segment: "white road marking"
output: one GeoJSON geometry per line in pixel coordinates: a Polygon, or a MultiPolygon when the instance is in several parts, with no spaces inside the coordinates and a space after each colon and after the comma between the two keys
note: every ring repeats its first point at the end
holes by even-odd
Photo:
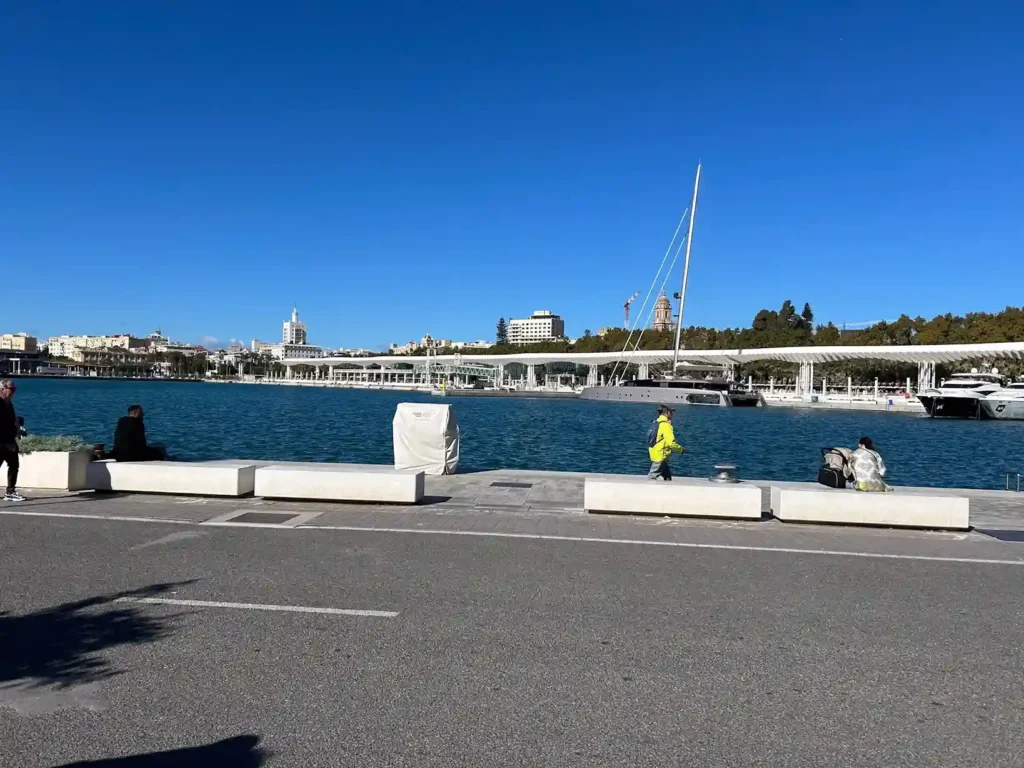
{"type": "Polygon", "coordinates": [[[234,510],[201,522],[200,525],[209,526],[251,527],[270,528],[293,528],[307,523],[319,516],[322,512],[305,512],[285,510],[279,510],[267,511],[243,508],[234,510]],[[236,519],[249,513],[266,514],[278,514],[282,517],[279,522],[262,523],[241,521],[236,519]]]}
{"type": "MultiPolygon", "coordinates": [[[[383,533],[419,534],[545,540],[572,542],[657,546],[698,549],[776,553],[785,554],[814,555],[969,564],[1024,566],[1024,560],[898,554],[836,550],[789,548],[765,546],[656,541],[592,537],[476,531],[437,530],[355,526],[303,525],[296,527],[287,527],[276,524],[251,524],[235,523],[233,527],[267,528],[279,530],[330,530],[383,533]]],[[[51,517],[107,521],[189,525],[203,525],[194,521],[138,517],[40,512],[2,509],[0,515],[51,517]]]]}
{"type": "Polygon", "coordinates": [[[309,525],[301,526],[298,530],[332,530],[351,531],[488,537],[614,544],[657,546],[698,549],[816,555],[972,564],[1024,566],[1024,560],[934,556],[847,551],[843,550],[808,549],[762,546],[637,540],[594,537],[494,532],[391,528],[373,527],[309,525]]]}
{"type": "Polygon", "coordinates": [[[385,618],[393,618],[399,616],[398,612],[390,611],[329,608],[318,607],[260,604],[163,598],[144,598],[124,597],[119,599],[115,602],[125,602],[192,607],[222,608],[301,613],[340,615],[385,618]]]}
{"type": "Polygon", "coordinates": [[[0,515],[40,517],[51,517],[69,519],[80,519],[125,522],[163,523],[185,525],[195,525],[196,521],[133,516],[119,516],[88,514],[81,514],[50,512],[37,512],[26,509],[13,510],[1,509],[0,515]]]}

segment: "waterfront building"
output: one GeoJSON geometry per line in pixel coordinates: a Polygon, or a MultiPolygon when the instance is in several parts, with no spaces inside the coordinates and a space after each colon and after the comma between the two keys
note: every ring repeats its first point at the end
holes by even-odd
{"type": "Polygon", "coordinates": [[[302,344],[270,343],[261,341],[253,338],[251,345],[252,351],[258,354],[266,354],[278,360],[289,359],[316,359],[324,356],[324,349],[316,345],[302,344]]]}
{"type": "Polygon", "coordinates": [[[652,324],[652,330],[657,331],[671,331],[673,327],[671,302],[663,292],[657,300],[654,307],[654,320],[652,324]]]}
{"type": "Polygon", "coordinates": [[[294,306],[291,318],[283,323],[282,343],[288,345],[307,345],[307,332],[306,325],[299,321],[297,310],[294,306]]]}
{"type": "Polygon", "coordinates": [[[8,333],[0,335],[0,350],[5,350],[32,353],[38,351],[38,342],[36,338],[25,333],[8,333]]]}
{"type": "Polygon", "coordinates": [[[107,348],[89,348],[79,347],[71,350],[68,356],[73,362],[86,365],[104,367],[122,365],[144,365],[152,363],[153,358],[145,349],[117,347],[107,348]]]}
{"type": "Polygon", "coordinates": [[[509,343],[513,345],[522,345],[548,341],[552,341],[565,337],[563,318],[547,310],[537,310],[527,319],[512,319],[508,324],[508,335],[509,343]]]}
{"type": "Polygon", "coordinates": [[[126,334],[105,336],[89,336],[85,335],[75,336],[65,335],[48,338],[48,349],[50,356],[71,358],[71,352],[76,349],[140,349],[150,346],[149,340],[136,337],[126,334]]]}

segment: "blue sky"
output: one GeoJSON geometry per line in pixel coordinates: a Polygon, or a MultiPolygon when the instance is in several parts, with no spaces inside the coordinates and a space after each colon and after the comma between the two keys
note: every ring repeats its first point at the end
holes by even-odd
{"type": "Polygon", "coordinates": [[[697,159],[705,164],[686,313],[687,324],[747,325],[760,307],[810,300],[820,321],[857,322],[913,314],[994,310],[1022,301],[1024,138],[1024,5],[1018,2],[670,3],[441,2],[263,3],[84,1],[0,5],[0,330],[40,334],[164,331],[182,340],[276,338],[294,302],[318,344],[377,347],[424,334],[457,339],[492,338],[496,319],[548,308],[564,315],[569,335],[621,322],[623,300],[650,284],[689,192],[697,159]]]}

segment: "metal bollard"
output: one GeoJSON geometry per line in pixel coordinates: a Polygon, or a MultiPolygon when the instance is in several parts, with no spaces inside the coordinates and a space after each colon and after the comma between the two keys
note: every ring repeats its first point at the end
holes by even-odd
{"type": "Polygon", "coordinates": [[[1021,482],[1022,474],[1010,471],[1006,471],[1005,488],[1008,492],[1011,488],[1011,478],[1015,476],[1016,478],[1016,492],[1021,493],[1021,482]]]}
{"type": "Polygon", "coordinates": [[[728,464],[722,464],[713,466],[718,473],[708,478],[710,481],[720,483],[738,483],[741,481],[734,477],[732,473],[737,469],[736,465],[728,464]]]}

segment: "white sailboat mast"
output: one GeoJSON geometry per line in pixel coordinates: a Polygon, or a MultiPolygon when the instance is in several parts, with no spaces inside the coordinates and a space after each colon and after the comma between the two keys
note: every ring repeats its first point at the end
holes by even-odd
{"type": "Polygon", "coordinates": [[[701,172],[701,164],[698,162],[690,210],[684,265],[680,294],[677,328],[674,347],[673,364],[670,375],[674,377],[679,361],[680,346],[683,321],[685,300],[695,216],[697,207],[698,190],[701,172]]]}

